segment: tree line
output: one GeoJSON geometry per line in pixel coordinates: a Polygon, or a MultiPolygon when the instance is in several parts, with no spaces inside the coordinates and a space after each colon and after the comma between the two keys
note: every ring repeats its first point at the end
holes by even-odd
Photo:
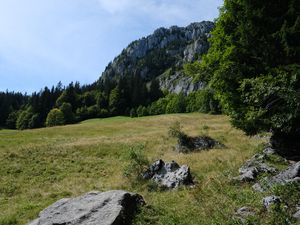
{"type": "Polygon", "coordinates": [[[125,76],[117,81],[107,80],[100,80],[90,85],[85,85],[81,86],[78,82],[69,84],[65,87],[60,83],[50,88],[46,87],[38,92],[35,92],[30,95],[20,93],[8,92],[0,92],[0,127],[14,129],[27,129],[75,123],[84,120],[92,118],[101,118],[120,115],[142,115],[140,111],[143,109],[144,115],[191,111],[196,110],[191,108],[192,103],[187,106],[186,101],[192,102],[191,97],[187,98],[181,95],[168,95],[160,90],[159,84],[157,80],[153,80],[147,83],[138,76],[125,76]]]}

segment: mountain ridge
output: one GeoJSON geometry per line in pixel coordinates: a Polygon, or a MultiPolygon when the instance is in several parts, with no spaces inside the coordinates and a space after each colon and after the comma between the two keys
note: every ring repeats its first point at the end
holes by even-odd
{"type": "Polygon", "coordinates": [[[152,34],[132,42],[111,62],[108,65],[97,82],[104,82],[108,79],[114,81],[118,81],[121,77],[132,76],[140,76],[146,83],[157,78],[160,82],[161,89],[166,89],[171,92],[178,92],[182,91],[186,93],[202,87],[200,84],[192,85],[192,79],[184,77],[181,71],[183,64],[197,60],[200,60],[202,55],[208,51],[209,47],[208,39],[214,27],[214,23],[209,21],[203,21],[201,22],[195,22],[185,27],[172,26],[169,28],[158,28],[152,34]],[[167,79],[163,75],[168,71],[172,73],[167,75],[173,79],[167,79]],[[174,85],[174,80],[180,84],[181,88],[174,85]]]}

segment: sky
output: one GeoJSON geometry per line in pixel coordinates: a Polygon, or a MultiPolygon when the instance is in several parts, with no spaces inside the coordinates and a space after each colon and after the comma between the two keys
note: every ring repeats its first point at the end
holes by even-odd
{"type": "Polygon", "coordinates": [[[169,27],[173,25],[186,26],[191,23],[215,19],[218,15],[218,8],[223,4],[223,0],[0,0],[0,91],[26,92],[29,94],[46,86],[51,87],[61,81],[65,86],[73,81],[78,81],[82,84],[89,84],[99,79],[107,64],[111,61],[131,42],[151,34],[156,29],[160,27],[169,27]]]}

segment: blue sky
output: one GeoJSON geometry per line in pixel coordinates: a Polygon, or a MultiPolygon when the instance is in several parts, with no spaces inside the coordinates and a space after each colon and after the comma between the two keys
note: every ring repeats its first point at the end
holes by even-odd
{"type": "Polygon", "coordinates": [[[0,0],[0,91],[18,91],[30,93],[34,91],[39,91],[42,87],[56,85],[60,80],[65,86],[72,81],[78,81],[82,84],[91,83],[98,79],[108,63],[116,56],[131,42],[142,37],[150,34],[159,27],[169,27],[173,25],[185,26],[193,22],[205,20],[212,20],[218,16],[218,9],[222,4],[223,0],[96,0],[0,0]]]}

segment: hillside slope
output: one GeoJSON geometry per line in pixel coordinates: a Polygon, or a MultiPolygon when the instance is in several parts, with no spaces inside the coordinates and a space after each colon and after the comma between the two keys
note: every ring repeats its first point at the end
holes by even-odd
{"type": "Polygon", "coordinates": [[[232,219],[232,215],[236,209],[246,204],[260,205],[262,194],[253,192],[250,185],[242,189],[230,183],[230,177],[237,175],[239,166],[255,152],[261,140],[256,138],[249,138],[239,131],[232,128],[226,116],[217,116],[194,113],[192,114],[177,114],[137,118],[118,117],[105,119],[96,119],[85,121],[80,124],[49,128],[21,131],[4,130],[0,131],[0,180],[0,225],[15,224],[21,225],[36,217],[38,212],[57,200],[67,196],[76,196],[92,190],[104,191],[114,189],[124,189],[142,194],[148,203],[136,220],[134,224],[228,224],[232,219]],[[124,169],[129,162],[128,155],[131,147],[141,146],[144,153],[150,161],[161,158],[167,161],[174,160],[181,164],[188,164],[196,182],[196,188],[184,188],[177,191],[157,191],[149,189],[149,183],[133,183],[123,176],[124,169]],[[168,128],[176,121],[180,121],[185,132],[191,135],[207,134],[225,144],[227,148],[188,154],[179,154],[173,151],[176,140],[168,137],[168,128]]]}

